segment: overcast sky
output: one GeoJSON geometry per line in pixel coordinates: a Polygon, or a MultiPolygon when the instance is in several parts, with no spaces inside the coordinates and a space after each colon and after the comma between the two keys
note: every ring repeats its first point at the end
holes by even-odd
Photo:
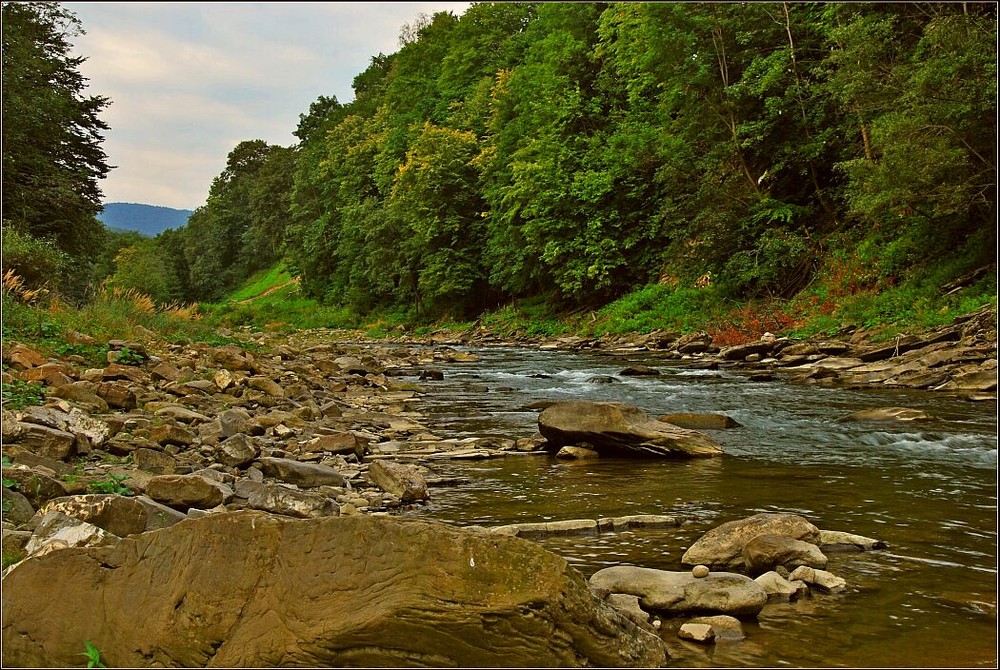
{"type": "Polygon", "coordinates": [[[353,100],[352,79],[367,68],[372,56],[397,52],[400,29],[423,12],[450,11],[459,17],[469,3],[447,2],[65,2],[61,5],[77,16],[86,34],[74,39],[77,54],[86,58],[79,71],[90,80],[87,94],[108,96],[112,101],[101,117],[111,127],[102,146],[115,168],[101,184],[105,202],[133,202],[193,210],[205,202],[212,179],[224,169],[227,155],[240,141],[258,139],[285,147],[294,144],[298,119],[320,95],[335,96],[342,104],[353,100]]]}

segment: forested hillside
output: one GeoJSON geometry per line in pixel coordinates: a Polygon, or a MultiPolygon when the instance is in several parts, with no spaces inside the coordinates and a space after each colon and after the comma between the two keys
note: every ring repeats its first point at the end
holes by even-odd
{"type": "Polygon", "coordinates": [[[561,310],[595,309],[631,292],[707,292],[716,303],[790,299],[806,291],[818,310],[835,311],[841,299],[913,286],[925,294],[974,273],[978,294],[996,293],[997,5],[988,3],[474,3],[460,18],[444,11],[403,27],[397,53],[376,55],[354,81],[355,100],[345,103],[323,95],[300,115],[296,146],[282,147],[251,139],[237,145],[188,225],[119,252],[113,281],[134,285],[159,300],[216,301],[249,276],[283,259],[307,295],[362,315],[381,310],[403,311],[416,319],[469,318],[513,301],[540,300],[561,310]]]}
{"type": "Polygon", "coordinates": [[[183,227],[186,223],[192,212],[188,210],[134,203],[105,203],[98,217],[104,225],[110,228],[121,230],[138,232],[146,236],[154,236],[169,229],[183,227]]]}

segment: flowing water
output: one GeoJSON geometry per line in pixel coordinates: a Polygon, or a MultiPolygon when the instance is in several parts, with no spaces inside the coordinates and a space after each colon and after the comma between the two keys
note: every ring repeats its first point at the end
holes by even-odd
{"type": "Polygon", "coordinates": [[[798,512],[823,529],[848,531],[887,542],[887,551],[830,555],[828,570],[848,580],[844,593],[810,596],[788,604],[769,604],[754,621],[743,622],[747,639],[704,646],[680,640],[674,632],[681,621],[666,620],[661,631],[677,667],[997,667],[997,405],[928,392],[832,389],[778,381],[756,382],[740,372],[692,369],[645,354],[627,356],[509,348],[481,348],[478,362],[446,365],[444,380],[422,383],[433,391],[414,403],[434,433],[448,437],[481,436],[528,437],[537,431],[537,411],[522,409],[525,403],[542,400],[615,400],[637,405],[654,417],[667,412],[724,413],[742,424],[739,428],[708,432],[725,447],[725,457],[708,459],[563,461],[544,454],[512,455],[491,460],[433,463],[435,473],[457,478],[457,485],[431,488],[431,502],[410,513],[467,526],[638,514],[673,514],[686,522],[677,528],[544,538],[539,543],[562,556],[587,576],[606,566],[624,564],[679,571],[681,555],[700,535],[721,523],[763,512],[798,512]],[[919,422],[838,422],[854,410],[901,405],[925,410],[936,418],[919,422]],[[654,377],[625,377],[615,374],[633,364],[648,364],[662,373],[654,377]]]}

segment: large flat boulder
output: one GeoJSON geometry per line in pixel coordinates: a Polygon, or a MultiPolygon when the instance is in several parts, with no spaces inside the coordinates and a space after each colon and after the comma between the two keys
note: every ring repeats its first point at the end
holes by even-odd
{"type": "Polygon", "coordinates": [[[722,446],[705,434],[656,420],[637,407],[620,403],[580,401],[554,403],[542,411],[538,419],[539,430],[554,450],[567,445],[589,444],[602,455],[617,456],[676,457],[706,457],[722,455],[722,446]]]}
{"type": "Polygon", "coordinates": [[[159,531],[126,538],[109,547],[64,549],[18,563],[4,579],[3,666],[70,667],[79,664],[84,639],[99,648],[108,667],[389,667],[414,666],[503,667],[662,666],[668,657],[662,639],[640,628],[591,593],[582,574],[558,556],[529,541],[456,528],[442,523],[386,517],[359,516],[296,520],[246,510],[186,520],[159,531]]]}

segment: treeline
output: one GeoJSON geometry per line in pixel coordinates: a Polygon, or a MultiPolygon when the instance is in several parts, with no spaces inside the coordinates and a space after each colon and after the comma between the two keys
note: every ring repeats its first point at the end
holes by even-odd
{"type": "Polygon", "coordinates": [[[136,286],[163,300],[215,300],[254,272],[284,258],[308,295],[364,313],[398,307],[423,315],[468,316],[513,299],[542,296],[565,307],[598,306],[644,284],[713,284],[721,296],[738,300],[792,296],[825,271],[851,291],[878,290],[937,267],[954,277],[996,259],[997,9],[992,3],[476,3],[459,18],[445,11],[403,27],[399,51],[375,56],[353,83],[355,99],[346,104],[323,95],[300,117],[296,146],[281,147],[254,140],[239,144],[186,227],[119,250],[112,281],[136,286]]]}

